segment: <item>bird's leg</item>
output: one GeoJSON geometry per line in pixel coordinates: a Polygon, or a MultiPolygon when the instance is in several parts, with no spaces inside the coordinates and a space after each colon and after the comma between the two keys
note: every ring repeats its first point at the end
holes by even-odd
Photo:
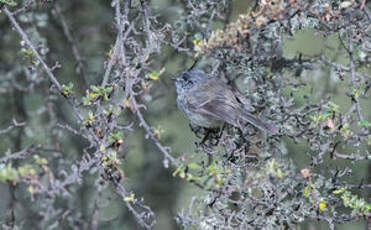
{"type": "Polygon", "coordinates": [[[218,145],[221,138],[222,137],[225,126],[225,123],[223,126],[219,128],[209,129],[208,128],[209,135],[208,140],[209,138],[209,144],[212,146],[216,146],[218,145]]]}
{"type": "Polygon", "coordinates": [[[209,141],[209,147],[215,146],[218,145],[219,140],[220,136],[219,131],[220,133],[220,128],[216,128],[212,129],[210,128],[206,128],[206,134],[203,139],[202,138],[201,144],[205,144],[206,146],[206,141],[209,141]],[[215,142],[216,139],[216,144],[215,142]]]}
{"type": "Polygon", "coordinates": [[[201,135],[200,132],[202,129],[202,127],[193,125],[191,124],[189,124],[191,131],[197,136],[195,137],[201,138],[202,133],[201,135]]]}
{"type": "Polygon", "coordinates": [[[212,132],[212,130],[210,129],[206,129],[206,133],[201,142],[201,144],[205,144],[205,143],[209,137],[212,132]]]}
{"type": "Polygon", "coordinates": [[[258,156],[254,154],[249,154],[250,150],[250,147],[253,147],[251,146],[256,144],[252,143],[251,137],[252,139],[256,133],[249,133],[249,130],[240,128],[238,130],[240,137],[239,141],[237,142],[235,142],[237,146],[239,149],[243,149],[243,155],[246,161],[249,162],[253,162],[258,160],[258,156]]]}
{"type": "Polygon", "coordinates": [[[223,134],[226,127],[226,123],[225,122],[221,128],[220,127],[219,133],[216,139],[217,140],[215,145],[218,145],[220,140],[221,140],[223,134]]]}

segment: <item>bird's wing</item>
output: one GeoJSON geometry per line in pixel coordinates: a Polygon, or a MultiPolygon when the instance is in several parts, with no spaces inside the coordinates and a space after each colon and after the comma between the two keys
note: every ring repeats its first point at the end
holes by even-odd
{"type": "Polygon", "coordinates": [[[206,89],[204,91],[201,87],[197,92],[194,92],[192,97],[189,97],[187,101],[189,109],[196,113],[206,116],[219,121],[226,122],[230,124],[235,126],[239,126],[238,121],[238,115],[240,108],[236,106],[240,106],[236,103],[238,102],[231,101],[235,99],[232,99],[231,95],[232,92],[228,90],[221,91],[216,94],[210,95],[206,89]]]}
{"type": "Polygon", "coordinates": [[[234,88],[232,91],[237,100],[240,102],[243,108],[244,109],[249,112],[254,112],[255,110],[255,109],[251,104],[250,100],[243,95],[237,88],[234,88]]]}
{"type": "Polygon", "coordinates": [[[244,110],[241,110],[241,120],[242,120],[251,124],[258,128],[271,134],[278,134],[279,130],[277,126],[275,124],[268,122],[266,122],[255,116],[244,110]]]}

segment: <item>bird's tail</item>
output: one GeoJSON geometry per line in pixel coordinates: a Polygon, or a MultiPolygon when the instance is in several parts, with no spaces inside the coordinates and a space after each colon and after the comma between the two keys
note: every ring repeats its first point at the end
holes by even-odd
{"type": "Polygon", "coordinates": [[[255,116],[245,111],[242,111],[242,117],[241,115],[242,120],[249,123],[258,128],[271,134],[272,135],[278,134],[279,130],[277,126],[275,124],[263,121],[255,116]]]}

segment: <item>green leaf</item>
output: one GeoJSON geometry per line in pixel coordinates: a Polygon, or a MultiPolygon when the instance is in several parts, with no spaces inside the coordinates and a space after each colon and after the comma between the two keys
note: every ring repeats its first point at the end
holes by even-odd
{"type": "Polygon", "coordinates": [[[91,88],[91,90],[97,93],[99,93],[100,90],[99,89],[97,86],[92,85],[90,88],[91,88]]]}
{"type": "Polygon", "coordinates": [[[310,185],[309,185],[305,187],[304,190],[304,195],[303,193],[304,197],[308,197],[311,190],[312,190],[312,186],[310,185]]]}
{"type": "Polygon", "coordinates": [[[177,176],[178,173],[182,171],[180,170],[184,170],[184,166],[182,165],[181,165],[173,172],[172,176],[175,176],[173,177],[177,176]]]}
{"type": "Polygon", "coordinates": [[[188,163],[188,167],[191,169],[199,169],[202,167],[196,163],[190,163],[189,165],[188,163]]]}
{"type": "Polygon", "coordinates": [[[359,122],[359,126],[371,127],[369,126],[371,126],[371,122],[370,122],[366,120],[362,120],[360,121],[359,122]]]}
{"type": "Polygon", "coordinates": [[[15,2],[16,1],[8,0],[0,0],[0,4],[1,3],[11,6],[16,6],[19,4],[15,2]]]}
{"type": "Polygon", "coordinates": [[[113,88],[112,87],[108,87],[103,90],[107,93],[108,93],[112,92],[113,88]]]}
{"type": "Polygon", "coordinates": [[[68,95],[72,93],[73,91],[72,92],[73,86],[74,86],[72,82],[69,82],[67,85],[63,84],[62,86],[62,90],[63,94],[68,95]]]}

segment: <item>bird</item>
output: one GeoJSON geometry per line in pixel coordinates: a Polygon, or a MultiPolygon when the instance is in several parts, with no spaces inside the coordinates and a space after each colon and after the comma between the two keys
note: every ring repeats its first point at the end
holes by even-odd
{"type": "Polygon", "coordinates": [[[224,122],[243,130],[244,123],[248,123],[272,135],[278,134],[279,130],[275,124],[263,120],[250,113],[247,108],[249,105],[244,104],[240,101],[248,101],[239,99],[240,94],[235,91],[222,80],[199,69],[194,68],[183,72],[177,77],[172,78],[175,84],[177,95],[176,103],[179,108],[191,122],[194,125],[206,128],[217,128],[223,126],[224,122]]]}

